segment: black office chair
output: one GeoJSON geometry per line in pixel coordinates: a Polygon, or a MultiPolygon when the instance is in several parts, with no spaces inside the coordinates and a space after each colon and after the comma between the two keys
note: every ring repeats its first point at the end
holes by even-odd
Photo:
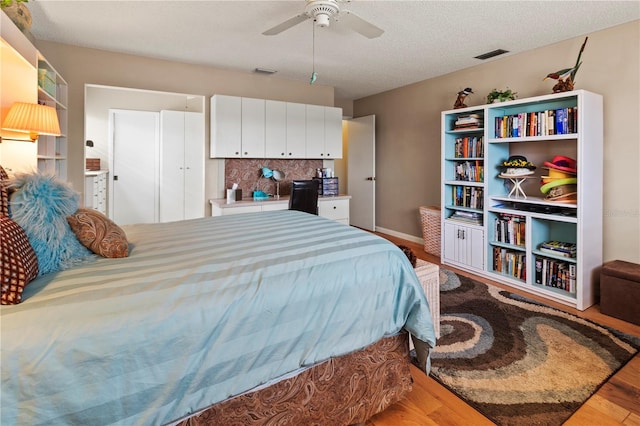
{"type": "Polygon", "coordinates": [[[289,202],[289,210],[294,210],[306,212],[311,214],[318,215],[318,192],[319,180],[310,180],[298,181],[294,180],[291,184],[291,190],[289,202]]]}

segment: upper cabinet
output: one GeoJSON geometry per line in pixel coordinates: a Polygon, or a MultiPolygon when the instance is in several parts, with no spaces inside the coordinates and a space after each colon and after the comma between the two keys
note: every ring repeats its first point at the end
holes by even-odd
{"type": "Polygon", "coordinates": [[[211,158],[240,158],[242,149],[242,125],[241,121],[242,113],[242,109],[241,98],[221,95],[216,95],[211,98],[211,135],[210,154],[211,158]]]}
{"type": "Polygon", "coordinates": [[[214,95],[211,99],[211,158],[276,158],[299,159],[310,158],[319,159],[342,158],[342,110],[337,108],[286,102],[219,95],[214,95]]]}

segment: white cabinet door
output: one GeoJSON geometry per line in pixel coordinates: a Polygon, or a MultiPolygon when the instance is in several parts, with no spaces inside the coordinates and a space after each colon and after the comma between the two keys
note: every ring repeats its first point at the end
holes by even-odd
{"type": "Polygon", "coordinates": [[[241,98],[237,97],[222,95],[214,95],[211,99],[211,113],[210,158],[241,158],[242,137],[241,119],[242,117],[241,98]]]}
{"type": "Polygon", "coordinates": [[[174,221],[183,219],[184,197],[184,113],[179,111],[161,111],[160,118],[160,222],[174,221]]]}
{"type": "Polygon", "coordinates": [[[325,135],[324,146],[325,158],[330,158],[339,159],[343,157],[342,148],[343,150],[342,131],[342,109],[334,107],[324,107],[324,117],[325,135]]]}
{"type": "Polygon", "coordinates": [[[484,233],[482,229],[468,227],[461,225],[455,225],[445,220],[444,227],[444,259],[451,262],[473,267],[479,269],[483,269],[484,265],[484,233]]]}
{"type": "Polygon", "coordinates": [[[289,158],[287,148],[287,124],[286,103],[281,101],[275,101],[267,100],[265,104],[265,158],[272,158],[282,159],[289,158]]]}
{"type": "Polygon", "coordinates": [[[306,154],[307,158],[315,158],[320,159],[325,158],[325,154],[324,141],[325,137],[324,116],[325,107],[316,105],[306,105],[306,154]]]}
{"type": "Polygon", "coordinates": [[[160,222],[165,222],[204,217],[204,118],[202,113],[197,113],[177,111],[161,111],[160,194],[159,198],[160,206],[160,222]]]}
{"type": "Polygon", "coordinates": [[[246,158],[265,158],[265,100],[261,99],[245,98],[241,98],[241,157],[246,158]]]}
{"type": "Polygon", "coordinates": [[[286,114],[287,118],[286,131],[287,158],[301,159],[306,158],[306,104],[292,103],[287,102],[286,105],[286,114]]]}
{"type": "Polygon", "coordinates": [[[204,162],[205,154],[204,150],[205,134],[205,121],[203,113],[185,112],[184,115],[185,120],[184,133],[184,185],[184,219],[200,218],[204,216],[205,199],[204,182],[204,162]]]}

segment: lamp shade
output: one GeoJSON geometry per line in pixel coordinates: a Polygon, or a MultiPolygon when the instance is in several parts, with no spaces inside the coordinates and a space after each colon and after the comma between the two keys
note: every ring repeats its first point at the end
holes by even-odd
{"type": "Polygon", "coordinates": [[[29,132],[32,142],[40,135],[49,135],[58,136],[61,134],[57,114],[55,108],[49,106],[37,104],[20,102],[16,102],[11,107],[2,125],[2,129],[19,132],[29,132]]]}

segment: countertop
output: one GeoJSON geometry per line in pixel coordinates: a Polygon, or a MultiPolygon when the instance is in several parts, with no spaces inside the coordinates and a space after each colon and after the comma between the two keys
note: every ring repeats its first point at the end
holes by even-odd
{"type": "MultiPolygon", "coordinates": [[[[221,208],[228,208],[252,206],[276,203],[288,203],[290,197],[288,196],[280,196],[279,200],[274,197],[268,197],[270,199],[255,201],[251,198],[245,198],[241,201],[232,202],[228,204],[226,198],[214,199],[210,199],[209,202],[214,206],[221,208]]],[[[342,194],[335,196],[318,196],[318,202],[326,202],[334,200],[350,199],[351,195],[342,194]]]]}

